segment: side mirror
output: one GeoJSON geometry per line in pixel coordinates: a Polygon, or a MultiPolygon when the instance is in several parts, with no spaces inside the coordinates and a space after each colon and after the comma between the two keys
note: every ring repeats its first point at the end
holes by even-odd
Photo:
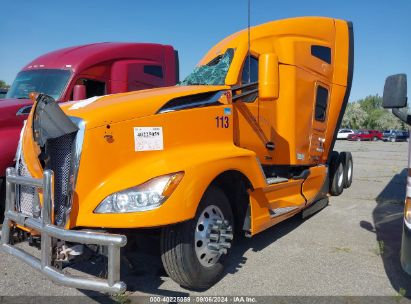
{"type": "Polygon", "coordinates": [[[407,106],[407,79],[406,74],[396,74],[398,75],[393,75],[386,78],[386,81],[384,86],[383,99],[383,108],[403,108],[407,106]]]}
{"type": "Polygon", "coordinates": [[[279,94],[279,69],[278,56],[273,53],[267,53],[259,56],[259,67],[258,71],[259,79],[258,87],[259,91],[259,99],[274,99],[278,98],[279,94]]]}
{"type": "Polygon", "coordinates": [[[73,93],[73,101],[83,100],[86,99],[86,86],[82,84],[78,84],[74,86],[73,93]]]}

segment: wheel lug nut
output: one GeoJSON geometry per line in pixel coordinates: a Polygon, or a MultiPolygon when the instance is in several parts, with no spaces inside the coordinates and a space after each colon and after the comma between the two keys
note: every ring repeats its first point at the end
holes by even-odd
{"type": "Polygon", "coordinates": [[[220,249],[220,245],[216,243],[210,243],[206,246],[210,249],[213,250],[218,250],[220,249]]]}
{"type": "Polygon", "coordinates": [[[224,248],[231,248],[231,243],[227,242],[223,242],[219,244],[221,245],[220,246],[224,248]]]}
{"type": "Polygon", "coordinates": [[[225,239],[228,240],[233,240],[233,234],[229,233],[221,233],[220,236],[225,239]]]}
{"type": "Polygon", "coordinates": [[[209,236],[210,239],[214,241],[217,241],[219,239],[219,235],[214,233],[211,233],[209,236]]]}

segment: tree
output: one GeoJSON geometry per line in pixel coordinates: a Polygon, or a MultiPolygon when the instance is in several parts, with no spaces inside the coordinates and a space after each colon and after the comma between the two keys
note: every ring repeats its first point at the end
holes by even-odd
{"type": "Polygon", "coordinates": [[[370,95],[364,98],[357,101],[361,106],[363,110],[369,113],[376,109],[381,109],[382,107],[382,97],[381,97],[377,94],[375,95],[370,95]]]}
{"type": "Polygon", "coordinates": [[[376,108],[378,109],[373,109],[369,111],[366,111],[368,115],[364,123],[364,128],[369,129],[379,129],[379,122],[382,116],[383,117],[386,113],[388,111],[381,108],[376,108]]]}
{"type": "Polygon", "coordinates": [[[1,80],[0,81],[0,88],[6,89],[10,88],[10,84],[9,86],[5,81],[1,80]]]}
{"type": "Polygon", "coordinates": [[[376,95],[370,95],[361,100],[357,101],[360,105],[363,110],[368,114],[363,126],[364,128],[369,129],[373,129],[377,128],[377,120],[384,114],[384,110],[382,108],[382,99],[378,94],[376,95]]]}
{"type": "Polygon", "coordinates": [[[342,122],[342,127],[347,128],[358,129],[363,128],[365,122],[367,118],[367,114],[362,108],[360,104],[356,102],[352,103],[348,103],[342,122]]]}
{"type": "Polygon", "coordinates": [[[376,122],[377,128],[381,130],[396,129],[404,129],[404,124],[396,117],[390,112],[384,109],[384,113],[379,118],[376,122]]]}

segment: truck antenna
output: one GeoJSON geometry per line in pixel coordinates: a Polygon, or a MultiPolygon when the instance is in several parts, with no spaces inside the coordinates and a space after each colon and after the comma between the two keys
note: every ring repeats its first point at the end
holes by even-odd
{"type": "Polygon", "coordinates": [[[251,69],[250,46],[250,28],[251,10],[251,0],[248,0],[248,83],[251,83],[251,69]]]}

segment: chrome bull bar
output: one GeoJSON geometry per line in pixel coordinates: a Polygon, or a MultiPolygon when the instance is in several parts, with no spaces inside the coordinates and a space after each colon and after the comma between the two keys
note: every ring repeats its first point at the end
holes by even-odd
{"type": "Polygon", "coordinates": [[[127,242],[126,236],[120,235],[102,233],[68,230],[58,227],[52,224],[53,196],[53,172],[50,170],[45,170],[42,179],[18,176],[14,168],[8,168],[6,172],[6,201],[4,222],[2,228],[0,251],[10,254],[14,256],[45,275],[54,282],[61,285],[75,288],[82,289],[113,293],[120,293],[126,291],[126,284],[120,280],[120,248],[125,246],[127,242]],[[52,266],[52,238],[72,242],[84,244],[94,244],[108,247],[108,271],[107,280],[103,280],[98,278],[83,278],[64,274],[56,268],[52,266]],[[43,189],[43,204],[40,218],[33,218],[22,213],[15,211],[15,193],[16,185],[21,185],[34,187],[43,189]],[[12,222],[28,228],[33,229],[41,233],[41,258],[39,259],[17,248],[10,243],[10,230],[12,222]]]}

